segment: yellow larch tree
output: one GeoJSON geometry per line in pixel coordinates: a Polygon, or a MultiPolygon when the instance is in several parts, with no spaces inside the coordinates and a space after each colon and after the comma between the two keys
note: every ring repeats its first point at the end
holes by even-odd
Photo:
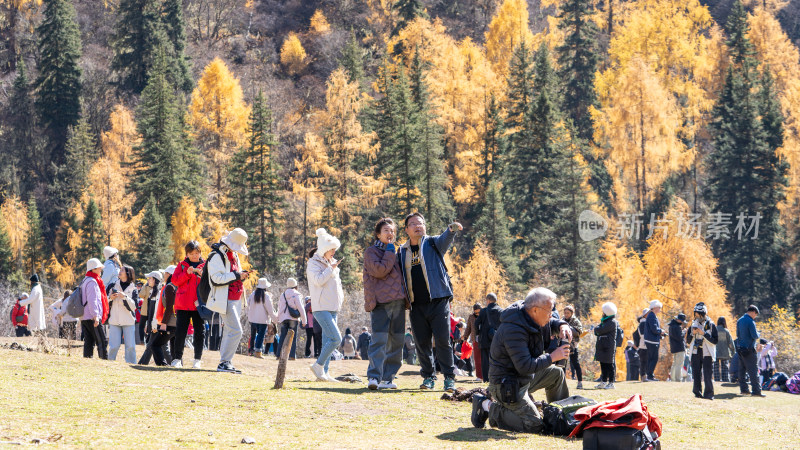
{"type": "Polygon", "coordinates": [[[235,151],[243,145],[246,139],[247,123],[251,108],[245,102],[239,81],[220,58],[215,58],[206,67],[191,97],[188,120],[192,130],[194,140],[205,153],[210,163],[210,175],[214,183],[212,198],[217,198],[223,191],[226,184],[225,169],[228,161],[235,151]]]}
{"type": "Polygon", "coordinates": [[[471,256],[465,262],[455,258],[450,266],[453,270],[454,302],[459,305],[469,307],[477,302],[483,303],[488,293],[493,292],[498,296],[498,301],[504,306],[506,301],[505,297],[509,290],[505,273],[502,267],[484,244],[479,243],[473,248],[471,256]]]}
{"type": "Polygon", "coordinates": [[[101,138],[101,144],[104,155],[117,161],[129,162],[132,154],[132,149],[140,142],[140,138],[137,132],[135,119],[130,110],[121,104],[117,104],[109,116],[110,129],[102,133],[101,138]]]}
{"type": "Polygon", "coordinates": [[[293,76],[298,74],[304,70],[308,63],[308,59],[307,54],[298,37],[295,33],[290,33],[281,46],[280,55],[281,64],[286,68],[288,74],[293,76]]]}
{"type": "Polygon", "coordinates": [[[535,39],[529,27],[529,14],[527,0],[504,0],[499,6],[495,15],[489,25],[489,29],[486,33],[486,57],[490,61],[492,68],[501,78],[505,79],[508,74],[509,63],[515,48],[524,42],[532,48],[537,48],[539,44],[535,39]]]}
{"type": "MultiPolygon", "coordinates": [[[[324,147],[317,136],[313,133],[306,133],[303,144],[297,146],[298,154],[294,162],[295,170],[291,178],[292,190],[297,200],[302,202],[302,229],[300,233],[304,249],[312,230],[315,229],[314,224],[319,222],[322,200],[321,184],[325,181],[321,178],[322,168],[327,162],[327,155],[324,147]]],[[[298,267],[305,267],[307,255],[304,251],[303,254],[298,256],[298,267]]]]}
{"type": "Polygon", "coordinates": [[[180,202],[178,208],[171,219],[171,245],[173,252],[173,261],[180,261],[185,258],[184,247],[189,241],[195,240],[201,243],[201,249],[204,242],[202,235],[203,224],[198,218],[197,207],[191,199],[184,197],[180,202]]]}
{"type": "Polygon", "coordinates": [[[765,11],[772,14],[776,14],[790,3],[790,0],[743,0],[742,4],[750,9],[753,9],[758,12],[761,11],[765,11]]]}
{"type": "Polygon", "coordinates": [[[14,196],[8,196],[0,207],[0,220],[4,221],[6,231],[8,235],[12,252],[18,267],[22,267],[23,256],[25,244],[29,229],[27,215],[27,203],[14,196]]]}
{"type": "Polygon", "coordinates": [[[331,27],[327,19],[321,10],[317,9],[310,19],[310,30],[317,34],[324,34],[329,32],[331,27]]]}

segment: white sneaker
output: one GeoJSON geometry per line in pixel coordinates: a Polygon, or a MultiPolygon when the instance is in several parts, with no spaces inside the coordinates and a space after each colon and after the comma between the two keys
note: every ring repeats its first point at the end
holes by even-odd
{"type": "Polygon", "coordinates": [[[198,359],[195,359],[193,364],[193,368],[196,369],[200,369],[202,366],[202,361],[198,359]]]}
{"type": "Polygon", "coordinates": [[[612,382],[608,383],[605,387],[605,389],[615,389],[614,383],[612,382]]]}
{"type": "Polygon", "coordinates": [[[379,389],[397,389],[397,385],[395,384],[391,381],[383,381],[376,387],[379,389]]]}
{"type": "Polygon", "coordinates": [[[377,379],[373,378],[370,378],[368,381],[368,389],[373,390],[375,390],[379,388],[379,384],[377,379]]]}
{"type": "Polygon", "coordinates": [[[323,376],[326,381],[332,382],[336,382],[336,383],[340,382],[340,381],[333,377],[328,373],[325,373],[323,376]]]}
{"type": "Polygon", "coordinates": [[[595,389],[605,389],[607,384],[608,383],[602,382],[599,383],[599,384],[595,386],[595,389]]]}
{"type": "Polygon", "coordinates": [[[178,359],[176,359],[172,361],[171,366],[175,368],[182,368],[182,360],[178,359]]]}
{"type": "Polygon", "coordinates": [[[310,370],[313,372],[316,377],[317,381],[326,381],[324,369],[323,367],[315,362],[311,367],[310,365],[310,370]]]}

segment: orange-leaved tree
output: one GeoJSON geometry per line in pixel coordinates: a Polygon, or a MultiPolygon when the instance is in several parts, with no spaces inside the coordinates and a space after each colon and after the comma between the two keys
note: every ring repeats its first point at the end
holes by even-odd
{"type": "Polygon", "coordinates": [[[288,74],[293,76],[298,74],[303,71],[309,62],[307,54],[298,36],[294,33],[290,33],[281,47],[280,54],[280,59],[281,63],[286,69],[288,74]]]}

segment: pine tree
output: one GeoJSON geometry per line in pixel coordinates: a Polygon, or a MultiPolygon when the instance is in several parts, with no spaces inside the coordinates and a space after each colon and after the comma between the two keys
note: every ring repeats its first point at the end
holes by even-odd
{"type": "Polygon", "coordinates": [[[15,185],[12,191],[16,191],[17,195],[21,192],[28,192],[33,188],[35,181],[46,177],[49,157],[44,157],[39,152],[42,148],[41,139],[37,137],[37,120],[32,90],[29,83],[27,69],[23,59],[17,65],[17,75],[14,81],[8,107],[8,116],[7,120],[8,128],[7,144],[9,160],[4,161],[4,165],[9,172],[9,184],[15,185]]]}
{"type": "Polygon", "coordinates": [[[354,31],[350,30],[350,36],[342,51],[342,55],[339,61],[340,65],[344,68],[348,75],[350,82],[361,82],[364,76],[364,66],[365,52],[361,47],[354,31]]]}
{"type": "Polygon", "coordinates": [[[491,94],[489,102],[486,109],[485,118],[485,129],[483,137],[482,159],[483,163],[481,178],[484,187],[488,190],[494,180],[501,180],[502,178],[504,159],[506,156],[508,141],[505,135],[506,131],[506,125],[500,110],[500,106],[497,101],[494,94],[491,94]]]}
{"type": "Polygon", "coordinates": [[[57,170],[51,194],[57,199],[58,206],[60,211],[66,211],[73,205],[81,201],[81,197],[89,184],[90,172],[96,153],[95,142],[88,122],[82,118],[75,127],[69,127],[66,148],[66,160],[65,165],[57,170]]]}
{"type": "Polygon", "coordinates": [[[739,225],[738,215],[760,216],[757,223],[757,238],[747,234],[748,226],[755,225],[754,219],[745,218],[741,239],[737,228],[730,231],[730,238],[721,237],[712,241],[713,250],[719,261],[721,276],[730,294],[731,302],[737,313],[742,313],[749,304],[763,305],[786,304],[788,291],[783,265],[784,231],[779,221],[778,204],[784,197],[786,163],[780,160],[776,151],[782,143],[782,116],[775,99],[771,74],[758,75],[752,45],[746,37],[748,26],[744,9],[737,0],[728,19],[729,45],[731,58],[723,90],[714,109],[714,120],[711,127],[714,147],[708,158],[709,177],[708,184],[708,197],[716,212],[730,215],[734,227],[739,225]]]}
{"type": "Polygon", "coordinates": [[[280,266],[287,248],[282,238],[284,224],[283,211],[286,205],[282,193],[281,180],[278,175],[278,166],[276,160],[276,150],[278,143],[272,131],[273,122],[272,113],[262,92],[258,92],[250,113],[248,131],[248,143],[234,157],[229,167],[229,181],[231,185],[231,193],[229,197],[228,214],[233,222],[241,223],[249,233],[248,242],[251,249],[251,262],[257,262],[263,270],[273,269],[280,266]]]}
{"type": "Polygon", "coordinates": [[[93,197],[90,197],[84,208],[84,217],[80,227],[80,246],[78,247],[77,258],[77,262],[84,262],[91,258],[101,258],[102,253],[106,240],[100,211],[93,197]]]}
{"type": "Polygon", "coordinates": [[[26,269],[31,273],[35,273],[39,272],[45,262],[46,249],[44,239],[42,233],[42,223],[35,199],[31,197],[28,202],[27,216],[28,228],[25,245],[25,251],[26,269]]]}
{"type": "Polygon", "coordinates": [[[64,151],[69,127],[76,125],[80,117],[81,73],[79,62],[81,55],[81,45],[80,34],[75,10],[70,0],[45,0],[44,18],[37,29],[40,56],[38,69],[36,105],[41,122],[51,140],[52,150],[50,161],[59,167],[65,160],[64,151]]]}
{"type": "Polygon", "coordinates": [[[418,17],[427,18],[429,17],[421,0],[399,0],[394,3],[392,7],[398,14],[398,18],[392,33],[392,37],[396,35],[409,23],[418,17]]]}
{"type": "Polygon", "coordinates": [[[533,97],[533,61],[529,46],[525,41],[515,48],[510,64],[508,87],[508,99],[506,126],[510,133],[509,144],[512,149],[518,147],[526,139],[527,125],[526,121],[533,97]]]}
{"type": "Polygon", "coordinates": [[[170,248],[170,239],[165,220],[159,212],[155,198],[151,195],[148,199],[144,207],[145,212],[142,222],[142,228],[141,237],[137,250],[135,259],[141,272],[147,271],[156,270],[164,267],[170,263],[172,256],[172,252],[170,248]]]}
{"type": "Polygon", "coordinates": [[[517,282],[519,275],[518,259],[513,255],[511,245],[512,240],[509,231],[509,223],[504,204],[499,181],[492,181],[487,188],[482,202],[480,206],[480,213],[473,226],[476,231],[476,242],[480,242],[488,248],[502,266],[505,271],[509,284],[517,282]]]}
{"type": "Polygon", "coordinates": [[[199,157],[190,144],[183,117],[183,109],[176,97],[174,86],[169,82],[167,74],[167,58],[163,45],[158,52],[147,86],[142,93],[138,114],[137,128],[143,140],[134,148],[134,177],[133,190],[138,197],[134,208],[138,211],[151,196],[155,199],[161,217],[172,217],[181,198],[186,197],[198,199],[202,174],[199,168],[199,157]]]}
{"type": "Polygon", "coordinates": [[[183,12],[183,0],[164,0],[162,12],[162,21],[166,31],[167,36],[171,45],[172,52],[170,56],[170,74],[171,80],[176,87],[182,91],[187,93],[191,91],[193,87],[193,83],[191,71],[191,61],[185,53],[186,44],[185,23],[183,12]]]}
{"type": "Polygon", "coordinates": [[[9,236],[7,232],[5,220],[0,219],[0,278],[7,279],[14,271],[14,257],[9,236]]]}

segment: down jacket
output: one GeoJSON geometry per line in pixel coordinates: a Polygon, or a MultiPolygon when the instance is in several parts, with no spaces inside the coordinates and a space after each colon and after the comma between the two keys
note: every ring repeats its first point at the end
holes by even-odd
{"type": "Polygon", "coordinates": [[[364,251],[364,266],[363,275],[365,310],[370,313],[378,303],[383,304],[398,300],[406,300],[401,271],[397,254],[393,251],[388,251],[373,244],[364,251]]]}
{"type": "Polygon", "coordinates": [[[616,348],[616,338],[619,325],[616,319],[612,316],[604,321],[594,329],[594,333],[597,337],[595,354],[595,358],[598,362],[605,363],[613,363],[615,358],[616,348]]]}
{"type": "MultiPolygon", "coordinates": [[[[197,299],[197,288],[200,281],[200,275],[187,273],[188,269],[192,267],[188,258],[178,264],[172,277],[172,283],[177,287],[177,291],[175,301],[175,310],[195,311],[196,307],[194,303],[197,299]]],[[[201,259],[197,269],[203,270],[205,262],[201,259]]]]}
{"type": "Polygon", "coordinates": [[[550,354],[544,351],[550,346],[551,336],[551,330],[557,330],[567,323],[559,319],[551,319],[548,324],[543,327],[538,326],[526,313],[523,306],[523,301],[518,301],[511,305],[502,312],[500,319],[501,323],[493,339],[490,351],[490,360],[489,379],[491,383],[500,384],[504,378],[516,376],[521,386],[532,381],[534,374],[549,367],[553,363],[550,354]]]}
{"type": "Polygon", "coordinates": [[[322,311],[338,312],[343,302],[344,298],[341,282],[339,275],[340,271],[339,267],[334,268],[326,259],[317,252],[307,263],[307,276],[313,312],[322,311]]]}

